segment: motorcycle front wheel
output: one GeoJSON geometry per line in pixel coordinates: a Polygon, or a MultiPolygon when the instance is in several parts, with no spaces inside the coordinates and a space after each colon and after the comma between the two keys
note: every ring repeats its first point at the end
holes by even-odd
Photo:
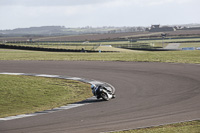
{"type": "Polygon", "coordinates": [[[109,98],[107,94],[105,93],[101,93],[101,96],[103,100],[108,101],[109,101],[109,98]]]}

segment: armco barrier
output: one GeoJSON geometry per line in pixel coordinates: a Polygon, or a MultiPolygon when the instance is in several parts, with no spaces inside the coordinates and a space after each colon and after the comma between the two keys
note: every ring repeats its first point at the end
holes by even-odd
{"type": "Polygon", "coordinates": [[[182,48],[182,50],[195,50],[195,47],[184,47],[186,48],[182,48]]]}
{"type": "Polygon", "coordinates": [[[196,50],[200,50],[200,47],[199,47],[197,48],[196,49],[196,50]]]}
{"type": "Polygon", "coordinates": [[[156,48],[128,48],[122,47],[120,48],[126,49],[135,50],[148,51],[180,51],[180,49],[170,49],[156,48]]]}
{"type": "Polygon", "coordinates": [[[24,46],[20,46],[10,45],[0,44],[0,48],[14,49],[27,50],[42,51],[57,52],[96,52],[98,51],[90,50],[83,50],[85,51],[81,50],[65,49],[60,49],[48,48],[34,47],[24,46]]]}
{"type": "MultiPolygon", "coordinates": [[[[66,49],[62,49],[48,48],[34,47],[24,46],[20,46],[10,45],[0,44],[0,48],[12,49],[27,50],[41,51],[54,52],[85,52],[92,53],[97,52],[99,51],[91,50],[83,50],[79,49],[81,50],[66,49]]],[[[104,52],[117,52],[115,51],[101,51],[104,52]]]]}

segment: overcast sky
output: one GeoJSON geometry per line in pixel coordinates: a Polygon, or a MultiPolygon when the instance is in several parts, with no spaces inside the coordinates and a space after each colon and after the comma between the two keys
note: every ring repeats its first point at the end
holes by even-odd
{"type": "Polygon", "coordinates": [[[77,27],[81,27],[90,26],[94,27],[109,26],[149,26],[152,24],[170,25],[175,24],[200,23],[200,0],[0,0],[0,29],[9,29],[30,27],[39,26],[54,26],[77,27]]]}

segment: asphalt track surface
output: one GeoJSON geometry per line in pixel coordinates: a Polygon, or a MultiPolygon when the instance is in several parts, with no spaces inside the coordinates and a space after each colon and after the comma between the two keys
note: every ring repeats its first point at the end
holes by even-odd
{"type": "Polygon", "coordinates": [[[3,133],[64,133],[81,133],[86,132],[90,133],[114,131],[118,130],[139,128],[144,127],[193,120],[199,120],[200,116],[200,65],[184,64],[158,63],[121,62],[102,62],[98,61],[94,62],[82,61],[0,61],[0,72],[27,73],[47,74],[80,77],[90,79],[94,79],[107,82],[113,85],[116,90],[116,99],[106,102],[95,100],[87,101],[88,103],[92,103],[84,106],[52,113],[30,117],[0,122],[0,132],[3,133]]]}

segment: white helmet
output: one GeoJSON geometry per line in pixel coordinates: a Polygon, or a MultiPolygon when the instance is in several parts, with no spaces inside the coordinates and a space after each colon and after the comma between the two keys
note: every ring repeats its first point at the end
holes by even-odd
{"type": "Polygon", "coordinates": [[[91,86],[91,90],[92,89],[96,88],[96,85],[92,84],[91,86]]]}

